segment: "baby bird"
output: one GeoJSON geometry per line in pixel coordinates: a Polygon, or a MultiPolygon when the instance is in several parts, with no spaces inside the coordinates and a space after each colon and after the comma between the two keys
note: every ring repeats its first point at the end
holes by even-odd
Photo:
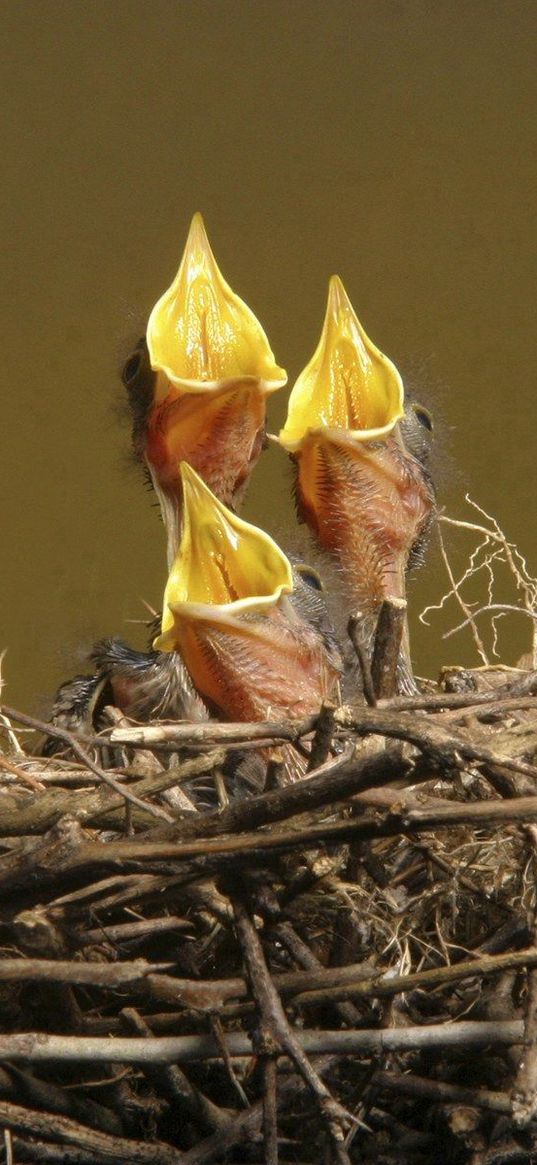
{"type": "Polygon", "coordinates": [[[158,498],[168,536],[168,567],[173,561],[178,547],[181,528],[181,480],[178,469],[181,460],[191,464],[218,498],[233,509],[237,506],[265,441],[266,397],[288,381],[285,371],[277,366],[264,331],[249,307],[233,292],[221,274],[211,249],[200,213],[193,218],[181,263],[174,281],[152,309],[145,336],[124,366],[123,377],[133,414],[133,440],[136,453],[145,462],[158,498]]]}
{"type": "MultiPolygon", "coordinates": [[[[324,699],[336,698],[342,666],[341,654],[314,571],[301,564],[293,566],[269,535],[239,518],[219,501],[187,463],[180,464],[183,511],[182,539],[165,590],[161,631],[151,652],[137,652],[117,638],[97,642],[90,657],[95,669],[94,676],[79,676],[58,690],[50,722],[89,734],[99,728],[103,707],[109,702],[137,721],[161,719],[200,721],[213,715],[222,720],[261,720],[269,717],[304,717],[317,711],[324,699]]],[[[43,749],[50,755],[56,748],[51,737],[43,749]]]]}
{"type": "MultiPolygon", "coordinates": [[[[338,276],[330,280],[327,309],[319,346],[291,392],[286,423],[278,439],[291,455],[296,467],[296,493],[299,516],[307,523],[321,547],[338,563],[352,607],[362,614],[364,639],[371,641],[380,604],[386,597],[405,597],[405,575],[409,562],[424,539],[434,512],[434,492],[426,461],[427,444],[422,424],[428,425],[426,411],[404,406],[403,382],[395,366],[368,338],[356,315],[338,276]]],[[[412,687],[408,658],[401,670],[401,690],[412,687]]]]}
{"type": "Polygon", "coordinates": [[[301,717],[317,711],[322,701],[335,695],[342,664],[339,650],[319,595],[315,594],[268,534],[242,520],[218,500],[188,464],[181,464],[181,474],[184,506],[182,539],[165,591],[161,635],[154,641],[156,651],[180,653],[195,688],[211,711],[224,720],[262,720],[268,716],[301,717]]]}

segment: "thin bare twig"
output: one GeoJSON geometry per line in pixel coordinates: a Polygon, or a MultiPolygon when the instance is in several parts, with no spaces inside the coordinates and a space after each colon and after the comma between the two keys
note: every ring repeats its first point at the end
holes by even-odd
{"type": "Polygon", "coordinates": [[[108,772],[96,764],[74,736],[70,732],[19,712],[3,704],[0,708],[0,714],[43,734],[53,736],[64,741],[87,768],[124,800],[161,820],[170,822],[174,819],[162,809],[140,799],[119,783],[108,772]]]}
{"type": "Polygon", "coordinates": [[[351,1165],[343,1146],[344,1128],[352,1118],[334,1098],[310,1062],[288,1021],[266,964],[261,944],[251,917],[235,888],[232,900],[238,937],[242,947],[245,963],[253,992],[260,1010],[262,1024],[276,1045],[286,1052],[317,1100],[322,1118],[326,1126],[337,1161],[344,1165],[351,1165]]]}

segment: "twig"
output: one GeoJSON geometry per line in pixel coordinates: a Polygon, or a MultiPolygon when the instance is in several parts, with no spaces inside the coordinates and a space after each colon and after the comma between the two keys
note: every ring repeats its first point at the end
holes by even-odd
{"type": "Polygon", "coordinates": [[[287,721],[268,721],[239,724],[219,724],[214,722],[149,725],[138,726],[128,729],[116,728],[96,739],[101,746],[106,743],[123,744],[133,747],[144,747],[153,748],[163,744],[183,745],[188,746],[200,745],[206,747],[213,745],[232,744],[240,745],[247,742],[265,742],[266,738],[276,739],[292,743],[314,731],[317,723],[317,716],[311,716],[303,720],[287,721]]]}
{"type": "Polygon", "coordinates": [[[366,709],[351,712],[345,708],[336,712],[336,722],[353,728],[360,735],[374,734],[407,741],[423,751],[437,757],[444,767],[459,767],[458,756],[474,763],[503,767],[530,777],[537,787],[537,767],[509,757],[498,754],[482,745],[475,745],[465,736],[446,732],[442,726],[429,717],[372,709],[366,709]]]}
{"type": "MultiPolygon", "coordinates": [[[[180,1106],[179,1111],[195,1122],[204,1132],[222,1131],[229,1126],[233,1114],[217,1106],[192,1084],[176,1064],[153,1067],[150,1063],[145,1069],[146,1075],[155,1081],[174,1102],[180,1106]]],[[[134,1008],[124,1008],[121,1015],[128,1027],[138,1035],[148,1039],[153,1039],[151,1028],[134,1008]]]]}
{"type": "MultiPolygon", "coordinates": [[[[405,813],[394,811],[374,820],[348,820],[332,823],[328,822],[301,829],[261,832],[220,839],[203,839],[181,843],[120,840],[105,844],[92,841],[82,843],[74,855],[70,855],[54,869],[47,866],[40,867],[41,883],[90,867],[99,868],[123,862],[147,863],[164,861],[187,862],[197,859],[198,873],[206,873],[236,863],[247,855],[257,859],[268,853],[322,845],[340,844],[360,837],[365,840],[402,834],[411,834],[437,827],[447,828],[467,824],[490,826],[503,822],[537,821],[537,797],[523,797],[506,802],[490,801],[463,803],[445,802],[443,808],[412,809],[405,813]]],[[[18,888],[34,882],[36,872],[30,862],[23,870],[15,860],[15,867],[0,876],[0,894],[5,897],[18,888]]],[[[10,854],[9,861],[16,858],[16,854],[10,854]]]]}
{"type": "MultiPolygon", "coordinates": [[[[220,1058],[220,1049],[214,1037],[205,1034],[163,1037],[123,1037],[59,1036],[41,1032],[30,1032],[23,1035],[0,1035],[1,1057],[13,1061],[44,1062],[118,1063],[147,1064],[187,1063],[220,1058]]],[[[522,1044],[524,1040],[524,1024],[522,1020],[503,1021],[475,1021],[378,1029],[348,1030],[292,1030],[292,1037],[302,1055],[373,1053],[416,1048],[485,1046],[490,1043],[503,1045],[522,1044]]],[[[250,1058],[256,1053],[251,1037],[244,1032],[232,1031],[225,1034],[229,1055],[235,1058],[250,1058]]],[[[0,1104],[0,1122],[5,1118],[0,1104]]],[[[19,1127],[5,1120],[10,1127],[19,1127]]]]}
{"type": "Polygon", "coordinates": [[[471,1088],[410,1074],[379,1070],[374,1073],[370,1082],[370,1087],[376,1087],[420,1099],[430,1099],[433,1103],[458,1104],[474,1106],[489,1111],[511,1116],[513,1107],[510,1097],[504,1093],[475,1088],[471,1088]]]}
{"type": "MultiPolygon", "coordinates": [[[[6,792],[0,801],[0,833],[5,836],[44,832],[56,823],[66,814],[81,821],[91,822],[106,828],[120,824],[120,809],[123,817],[125,802],[123,793],[116,794],[111,788],[101,786],[96,790],[79,789],[75,793],[70,789],[46,789],[37,797],[28,797],[21,803],[20,792],[6,792]]],[[[204,774],[224,760],[223,750],[217,750],[185,761],[175,769],[170,768],[137,781],[129,790],[130,802],[135,798],[143,809],[133,809],[134,824],[147,825],[150,806],[142,797],[165,791],[180,783],[204,774]]],[[[171,822],[175,818],[166,816],[166,821],[171,822]]]]}
{"type": "Polygon", "coordinates": [[[439,521],[437,525],[437,531],[441,554],[452,588],[452,593],[455,597],[469,623],[477,652],[483,663],[488,664],[489,660],[482,640],[478,632],[477,626],[473,620],[470,608],[463,597],[460,588],[465,577],[461,580],[457,581],[454,576],[445,547],[439,521]]]}
{"type": "Polygon", "coordinates": [[[470,617],[461,622],[454,627],[443,633],[442,638],[446,639],[451,637],[459,631],[463,629],[471,623],[482,614],[496,611],[504,613],[515,613],[525,615],[537,622],[537,611],[519,607],[513,604],[501,603],[489,603],[479,608],[471,613],[470,617]]]}
{"type": "MultiPolygon", "coordinates": [[[[204,1165],[217,1159],[221,1159],[224,1152],[238,1142],[250,1141],[255,1138],[262,1124],[262,1102],[258,1102],[237,1117],[225,1132],[213,1135],[184,1154],[182,1165],[204,1165]]],[[[293,1105],[303,1093],[306,1087],[303,1081],[295,1075],[283,1080],[278,1090],[277,1101],[278,1105],[293,1105]]],[[[318,1062],[319,1073],[328,1071],[333,1063],[334,1057],[325,1057],[318,1062]]]]}
{"type": "MultiPolygon", "coordinates": [[[[519,1064],[512,1092],[513,1102],[513,1118],[517,1128],[525,1128],[535,1118],[537,1111],[537,969],[528,969],[527,980],[527,996],[525,1004],[525,1040],[526,1046],[523,1057],[519,1064]]],[[[531,848],[531,862],[534,872],[537,853],[537,831],[535,825],[528,825],[525,831],[531,848]]],[[[537,942],[536,912],[533,908],[533,939],[537,942]]]]}
{"type": "Polygon", "coordinates": [[[112,925],[105,925],[95,928],[81,931],[79,938],[81,945],[86,946],[92,944],[106,942],[120,945],[124,943],[140,941],[171,931],[192,930],[193,923],[187,919],[171,915],[166,915],[160,918],[143,919],[137,922],[112,925]]]}
{"type": "MultiPolygon", "coordinates": [[[[286,947],[301,967],[315,974],[319,972],[323,973],[325,969],[322,964],[313,954],[288,921],[283,921],[278,923],[273,927],[275,935],[286,947]]],[[[351,1002],[343,1002],[336,1005],[336,1009],[348,1026],[358,1023],[360,1019],[359,1013],[351,1002]]],[[[368,972],[364,970],[364,976],[368,972]]],[[[277,978],[273,977],[275,983],[277,978]]]]}
{"type": "MultiPolygon", "coordinates": [[[[255,796],[243,801],[237,800],[225,810],[200,814],[189,820],[176,824],[173,834],[176,839],[189,840],[199,837],[210,837],[260,827],[283,819],[294,814],[312,810],[323,804],[334,803],[356,791],[379,784],[384,785],[405,776],[410,766],[394,751],[386,751],[380,756],[355,757],[347,750],[344,754],[326,763],[299,782],[255,796]]],[[[160,830],[152,833],[152,837],[163,836],[160,830]]]]}
{"type": "Polygon", "coordinates": [[[12,959],[0,959],[0,982],[28,982],[84,984],[109,989],[141,983],[151,974],[161,971],[169,970],[174,964],[169,962],[149,963],[142,959],[117,963],[87,962],[44,959],[14,958],[12,959]]]}
{"type": "Polygon", "coordinates": [[[139,799],[137,796],[121,785],[105,770],[95,764],[87,752],[70,732],[19,712],[3,704],[0,708],[0,714],[43,734],[50,735],[64,741],[72,750],[75,754],[102,782],[108,786],[125,801],[161,820],[169,822],[174,819],[163,810],[158,807],[139,799]]]}
{"type": "MultiPolygon", "coordinates": [[[[474,960],[468,960],[449,965],[411,973],[406,975],[395,975],[383,972],[368,979],[362,978],[354,984],[348,981],[340,986],[318,988],[301,992],[293,996],[293,1005],[315,1004],[328,1001],[337,1001],[353,998],[366,998],[372,996],[389,997],[415,990],[428,990],[477,976],[481,977],[516,967],[537,967],[537,946],[522,951],[508,952],[496,956],[481,954],[474,960]]],[[[340,973],[346,968],[339,968],[340,973]]]]}
{"type": "Polygon", "coordinates": [[[262,1056],[258,1047],[260,1054],[263,1086],[263,1121],[264,1159],[265,1165],[278,1165],[278,1134],[277,1111],[277,1094],[276,1090],[277,1076],[277,1067],[274,1053],[264,1051],[262,1056]]]}
{"type": "Polygon", "coordinates": [[[321,708],[318,718],[307,767],[308,774],[316,770],[327,761],[330,753],[335,726],[335,707],[331,704],[324,704],[321,708]]]}
{"type": "Polygon", "coordinates": [[[390,697],[395,694],[397,685],[397,671],[402,641],[406,623],[407,601],[403,599],[392,596],[385,599],[380,606],[375,634],[371,665],[371,674],[373,686],[377,699],[390,697]]]}
{"type": "Polygon", "coordinates": [[[350,616],[347,626],[347,632],[355,652],[359,665],[361,674],[363,691],[365,699],[368,705],[372,707],[376,706],[377,699],[371,671],[370,659],[361,635],[361,627],[363,617],[359,611],[354,615],[350,616]]]}
{"type": "Polygon", "coordinates": [[[220,1052],[231,1085],[238,1097],[242,1106],[247,1107],[249,1106],[248,1098],[237,1076],[233,1066],[232,1060],[227,1047],[224,1030],[219,1016],[213,1012],[210,1017],[211,1030],[220,1052]]]}
{"type": "Polygon", "coordinates": [[[119,1165],[125,1165],[125,1160],[131,1165],[183,1165],[184,1158],[181,1152],[161,1142],[148,1143],[112,1136],[78,1123],[64,1116],[33,1111],[0,1099],[0,1125],[35,1137],[76,1146],[79,1150],[84,1149],[119,1165]]]}
{"type": "Polygon", "coordinates": [[[315,1097],[328,1132],[338,1163],[350,1162],[343,1145],[343,1129],[349,1120],[349,1115],[333,1098],[330,1092],[310,1062],[288,1021],[266,964],[261,944],[249,912],[235,889],[232,900],[235,917],[235,923],[253,993],[260,1011],[261,1023],[277,1046],[287,1053],[315,1097]]]}
{"type": "Polygon", "coordinates": [[[11,1131],[5,1127],[3,1131],[4,1135],[5,1159],[5,1165],[14,1165],[13,1151],[11,1131]]]}
{"type": "Polygon", "coordinates": [[[41,781],[33,777],[20,767],[14,764],[0,753],[0,769],[16,777],[21,784],[26,786],[34,792],[43,792],[45,787],[41,781]]]}
{"type": "Polygon", "coordinates": [[[478,706],[505,700],[507,710],[510,702],[516,707],[515,700],[537,694],[537,671],[531,670],[510,669],[519,677],[510,683],[486,690],[467,693],[449,693],[429,695],[396,696],[389,700],[381,703],[381,707],[401,710],[419,710],[430,711],[478,706]]]}

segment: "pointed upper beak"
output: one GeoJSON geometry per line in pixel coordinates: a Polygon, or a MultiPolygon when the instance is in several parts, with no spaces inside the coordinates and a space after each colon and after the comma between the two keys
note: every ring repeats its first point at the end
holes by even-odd
{"type": "Polygon", "coordinates": [[[282,445],[290,452],[297,452],[308,434],[320,431],[337,433],[338,438],[360,441],[378,440],[387,436],[404,414],[404,393],[402,380],[396,367],[371,341],[359,321],[339,277],[334,275],[330,281],[326,313],[319,344],[311,360],[298,378],[290,395],[287,420],[279,438],[282,445]]]}
{"type": "Polygon", "coordinates": [[[196,392],[217,387],[226,381],[254,377],[268,393],[286,384],[286,372],[276,364],[265,333],[252,311],[232,290],[220,272],[209,243],[202,217],[198,212],[193,218],[182,259],[175,279],[153,308],[147,325],[147,341],[151,365],[154,370],[161,372],[170,383],[184,392],[196,392]]]}
{"type": "Polygon", "coordinates": [[[183,493],[183,526],[181,542],[165,591],[162,633],[155,643],[156,650],[177,650],[177,629],[186,620],[235,624],[239,616],[266,611],[275,606],[283,594],[290,593],[294,587],[290,562],[269,535],[239,518],[216,498],[193,469],[183,461],[180,470],[183,493]]]}

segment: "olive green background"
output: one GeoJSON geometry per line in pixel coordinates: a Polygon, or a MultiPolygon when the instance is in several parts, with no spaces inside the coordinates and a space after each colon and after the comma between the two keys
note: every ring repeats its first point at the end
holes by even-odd
{"type": "MultiPolygon", "coordinates": [[[[154,302],[175,274],[191,214],[200,208],[223,273],[260,318],[291,383],[317,344],[329,274],[338,271],[370,336],[401,367],[408,388],[435,413],[439,500],[462,516],[466,489],[497,517],[537,571],[534,489],[536,344],[534,335],[536,178],[537,5],[517,0],[429,3],[418,0],[175,3],[167,1],[31,2],[3,4],[0,84],[2,397],[0,467],[2,583],[0,647],[6,647],[4,700],[41,712],[57,682],[81,668],[84,650],[99,636],[116,632],[142,643],[142,630],[125,621],[143,617],[141,597],[158,607],[165,580],[165,546],[158,514],[131,461],[119,371],[154,302]]],[[[256,473],[245,511],[287,543],[293,523],[289,473],[283,453],[271,448],[256,473]]],[[[467,637],[442,643],[440,621],[413,632],[414,653],[420,670],[434,674],[441,662],[474,658],[467,637]]],[[[445,582],[435,553],[410,589],[412,611],[440,595],[445,582]]],[[[503,629],[502,651],[511,663],[529,640],[522,618],[503,629]]],[[[277,428],[285,413],[286,389],[271,401],[271,428],[277,428]]]]}

